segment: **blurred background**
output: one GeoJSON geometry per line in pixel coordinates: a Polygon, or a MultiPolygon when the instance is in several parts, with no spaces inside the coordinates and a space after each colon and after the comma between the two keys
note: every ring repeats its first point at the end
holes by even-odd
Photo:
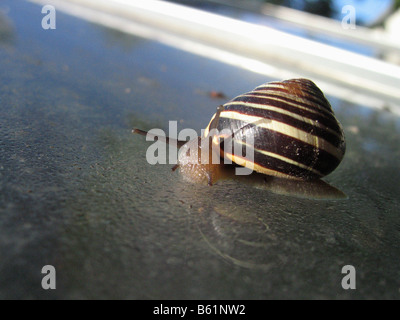
{"type": "Polygon", "coordinates": [[[264,11],[274,5],[282,6],[288,8],[321,16],[337,20],[342,20],[342,8],[347,5],[353,6],[357,12],[356,23],[363,26],[372,27],[382,26],[387,18],[397,10],[400,6],[399,1],[391,0],[378,1],[366,0],[354,0],[350,1],[342,0],[253,0],[247,1],[227,0],[191,1],[172,1],[174,2],[204,8],[211,8],[225,5],[238,8],[242,8],[253,11],[264,11]]]}

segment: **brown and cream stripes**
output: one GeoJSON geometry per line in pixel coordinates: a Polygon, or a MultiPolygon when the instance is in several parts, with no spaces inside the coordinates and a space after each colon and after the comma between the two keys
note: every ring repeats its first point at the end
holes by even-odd
{"type": "MultiPolygon", "coordinates": [[[[321,91],[312,81],[305,79],[293,79],[288,81],[266,83],[256,88],[252,91],[241,95],[223,105],[216,128],[220,131],[227,129],[234,133],[233,141],[245,148],[253,147],[254,153],[254,161],[251,165],[255,171],[274,176],[296,179],[315,179],[326,175],[333,171],[340,163],[345,153],[345,143],[343,131],[333,112],[329,103],[321,91]],[[250,134],[255,145],[249,146],[245,144],[250,134]]],[[[246,163],[246,157],[241,155],[235,155],[232,150],[223,150],[225,157],[240,165],[248,166],[248,158],[246,163]]],[[[215,116],[214,115],[205,131],[206,136],[215,116]]],[[[223,148],[223,142],[219,147],[223,148]]]]}

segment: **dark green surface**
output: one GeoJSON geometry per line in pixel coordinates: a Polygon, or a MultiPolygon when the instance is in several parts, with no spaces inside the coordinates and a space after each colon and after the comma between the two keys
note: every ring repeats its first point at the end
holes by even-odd
{"type": "Polygon", "coordinates": [[[171,173],[171,165],[150,166],[146,161],[146,150],[150,143],[130,132],[134,125],[146,129],[155,127],[168,128],[168,120],[178,120],[180,128],[189,127],[198,131],[206,126],[217,105],[225,101],[210,99],[206,93],[212,90],[222,91],[230,98],[247,91],[270,79],[173,49],[148,40],[128,36],[86,23],[57,12],[57,29],[45,31],[41,27],[40,7],[25,2],[5,0],[1,2],[0,34],[0,298],[156,298],[220,298],[255,299],[278,298],[399,298],[400,280],[400,199],[399,149],[400,141],[400,120],[394,115],[373,111],[328,97],[345,130],[347,141],[347,153],[341,166],[324,180],[345,192],[349,200],[318,201],[280,195],[232,181],[221,182],[212,187],[191,184],[182,180],[178,172],[171,173]],[[41,268],[49,263],[57,270],[57,290],[46,291],[41,288],[41,268]],[[357,290],[343,291],[341,268],[349,264],[355,266],[357,273],[357,290]]]}

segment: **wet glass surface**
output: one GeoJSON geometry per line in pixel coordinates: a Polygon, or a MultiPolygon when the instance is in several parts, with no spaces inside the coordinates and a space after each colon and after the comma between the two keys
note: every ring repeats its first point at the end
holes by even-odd
{"type": "Polygon", "coordinates": [[[222,181],[211,187],[185,182],[178,172],[171,173],[171,165],[149,165],[146,160],[146,149],[151,143],[131,133],[132,127],[168,129],[168,120],[178,120],[178,129],[192,128],[198,131],[206,126],[217,105],[272,79],[174,49],[146,39],[133,37],[85,22],[57,12],[57,30],[41,29],[41,7],[21,1],[4,0],[0,7],[0,258],[0,298],[101,298],[187,299],[346,298],[398,298],[400,286],[400,216],[400,175],[399,171],[400,119],[393,114],[375,111],[328,96],[336,115],[343,125],[347,140],[347,153],[339,168],[323,180],[347,194],[346,200],[316,200],[281,194],[276,190],[266,190],[232,180],[222,181]],[[41,269],[44,265],[53,265],[57,272],[57,290],[43,290],[41,269]],[[344,265],[353,265],[357,272],[357,290],[342,290],[342,269],[344,265]],[[210,91],[222,91],[228,98],[215,100],[209,96],[210,91]]]}

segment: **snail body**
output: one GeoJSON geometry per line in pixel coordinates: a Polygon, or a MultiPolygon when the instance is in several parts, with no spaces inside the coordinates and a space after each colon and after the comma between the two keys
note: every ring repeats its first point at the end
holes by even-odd
{"type": "MultiPolygon", "coordinates": [[[[303,180],[312,180],[321,178],[332,172],[339,164],[343,158],[346,146],[342,127],[336,118],[328,101],[324,96],[321,90],[311,81],[307,79],[292,79],[284,81],[270,82],[262,85],[249,92],[240,95],[218,108],[206,128],[202,137],[188,142],[178,142],[181,147],[178,156],[178,163],[173,170],[179,167],[181,172],[186,178],[197,181],[206,179],[209,185],[220,178],[224,164],[212,160],[219,157],[230,160],[237,165],[245,167],[266,175],[281,178],[303,180]],[[227,141],[239,147],[240,153],[233,147],[227,147],[227,141]],[[253,157],[246,157],[250,149],[253,157]],[[201,159],[200,155],[206,153],[206,157],[201,159]],[[246,153],[243,157],[243,151],[246,146],[246,153]]],[[[146,132],[135,129],[136,133],[146,134],[146,132]]]]}

